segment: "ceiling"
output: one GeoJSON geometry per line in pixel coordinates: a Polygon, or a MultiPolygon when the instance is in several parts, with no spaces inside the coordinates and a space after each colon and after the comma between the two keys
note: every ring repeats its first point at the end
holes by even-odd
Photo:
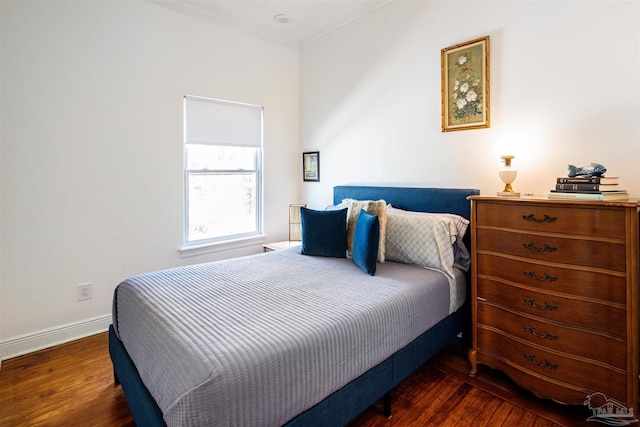
{"type": "Polygon", "coordinates": [[[286,45],[301,46],[330,33],[351,22],[385,5],[394,0],[150,0],[155,3],[193,16],[238,28],[255,34],[263,38],[286,45]],[[284,15],[290,22],[281,23],[274,19],[277,15],[284,15]]]}

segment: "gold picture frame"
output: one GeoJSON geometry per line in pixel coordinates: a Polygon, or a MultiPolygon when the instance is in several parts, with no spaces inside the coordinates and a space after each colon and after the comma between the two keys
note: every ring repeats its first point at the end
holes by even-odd
{"type": "Polygon", "coordinates": [[[489,77],[490,73],[489,36],[480,38],[445,48],[441,50],[442,94],[442,132],[484,128],[490,127],[490,90],[489,77]]]}

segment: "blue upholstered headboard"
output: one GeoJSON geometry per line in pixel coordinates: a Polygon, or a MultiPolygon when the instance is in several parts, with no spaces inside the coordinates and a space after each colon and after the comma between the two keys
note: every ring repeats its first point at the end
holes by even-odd
{"type": "Polygon", "coordinates": [[[470,220],[470,203],[466,198],[471,195],[479,195],[478,189],[432,188],[392,187],[364,186],[335,186],[334,191],[334,204],[339,204],[343,199],[348,198],[362,200],[375,200],[384,199],[388,204],[401,209],[422,212],[445,213],[454,213],[470,220]]]}

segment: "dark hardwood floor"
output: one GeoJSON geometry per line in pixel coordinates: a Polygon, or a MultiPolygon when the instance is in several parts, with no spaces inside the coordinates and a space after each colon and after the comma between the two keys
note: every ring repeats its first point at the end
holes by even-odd
{"type": "MultiPolygon", "coordinates": [[[[504,376],[487,368],[480,369],[476,378],[469,378],[467,374],[468,364],[465,351],[457,341],[445,349],[398,386],[393,393],[393,416],[389,419],[382,416],[382,403],[378,402],[350,423],[348,427],[373,426],[568,426],[598,425],[585,421],[590,414],[586,407],[567,407],[552,402],[539,400],[517,387],[504,376]]],[[[114,385],[111,363],[108,355],[107,334],[103,333],[50,349],[4,361],[0,373],[0,426],[135,426],[120,387],[114,385]]]]}

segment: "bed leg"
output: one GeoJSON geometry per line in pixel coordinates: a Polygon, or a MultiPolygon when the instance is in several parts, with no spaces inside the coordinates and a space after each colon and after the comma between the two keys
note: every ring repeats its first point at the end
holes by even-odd
{"type": "Polygon", "coordinates": [[[113,370],[114,381],[114,385],[116,386],[120,385],[120,381],[116,373],[115,368],[113,370]]]}
{"type": "Polygon", "coordinates": [[[390,419],[392,415],[391,410],[391,405],[392,401],[391,398],[391,391],[390,391],[384,395],[383,400],[383,408],[384,406],[383,412],[385,417],[390,419]]]}

